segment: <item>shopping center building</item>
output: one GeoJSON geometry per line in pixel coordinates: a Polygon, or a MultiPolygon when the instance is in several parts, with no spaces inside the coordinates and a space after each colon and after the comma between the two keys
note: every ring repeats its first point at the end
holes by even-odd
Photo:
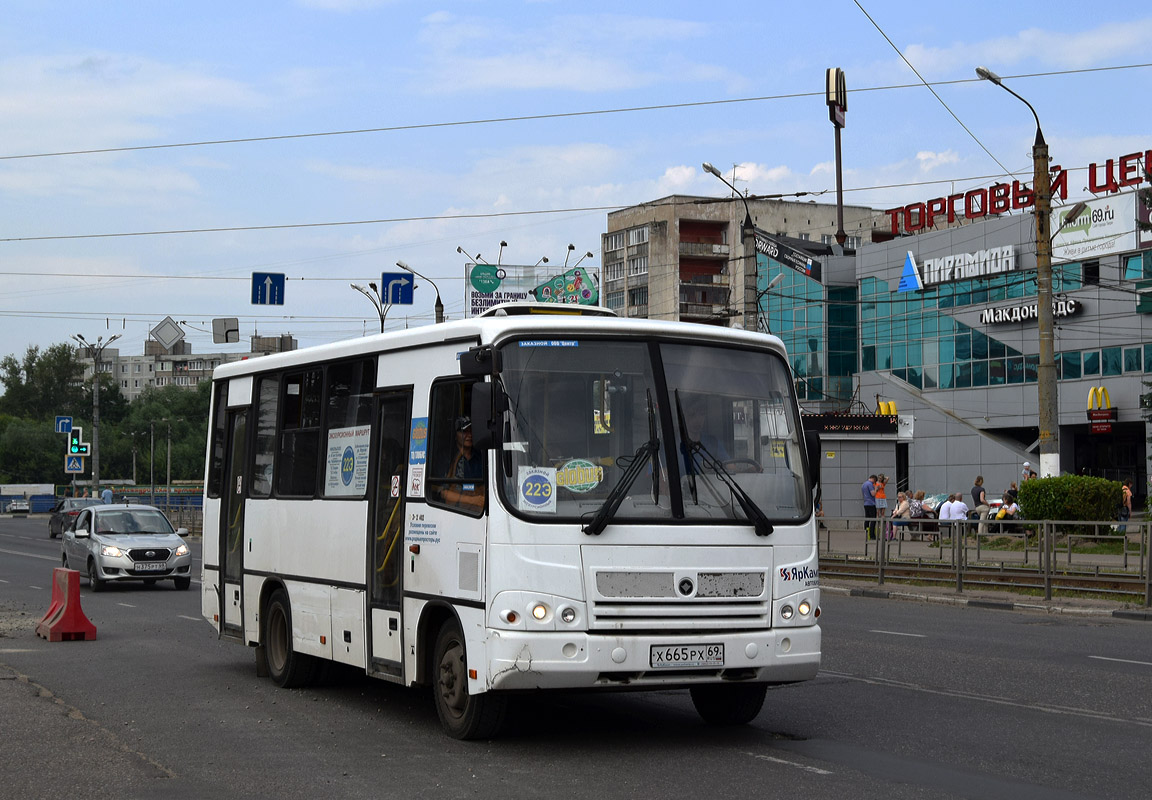
{"type": "MultiPolygon", "coordinates": [[[[894,485],[930,493],[968,491],[979,474],[994,498],[1020,476],[1024,461],[1038,469],[1037,375],[1039,346],[1034,217],[1028,213],[980,217],[968,224],[862,244],[853,257],[829,258],[821,266],[822,281],[766,259],[762,285],[783,274],[783,280],[767,294],[767,325],[786,342],[809,426],[822,431],[824,501],[828,514],[861,515],[860,483],[872,472],[892,475],[894,485]]],[[[1132,480],[1139,496],[1147,485],[1148,434],[1142,398],[1152,377],[1152,296],[1152,233],[1137,230],[1137,207],[1146,221],[1149,215],[1131,192],[1093,199],[1079,217],[1053,237],[1054,320],[1061,471],[1132,480]]],[[[1067,207],[1053,212],[1053,232],[1059,228],[1067,207]]]]}

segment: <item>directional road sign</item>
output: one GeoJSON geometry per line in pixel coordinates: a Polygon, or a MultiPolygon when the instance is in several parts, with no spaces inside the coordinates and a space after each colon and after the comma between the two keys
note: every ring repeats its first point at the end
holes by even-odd
{"type": "Polygon", "coordinates": [[[273,273],[253,272],[252,287],[252,304],[261,305],[284,305],[285,281],[285,275],[281,273],[273,273]]]}
{"type": "Polygon", "coordinates": [[[85,470],[85,459],[79,456],[67,455],[64,458],[64,472],[70,474],[83,473],[85,470]]]}
{"type": "Polygon", "coordinates": [[[382,282],[380,288],[381,299],[385,305],[412,305],[414,284],[412,275],[408,273],[382,273],[382,282]]]}
{"type": "Polygon", "coordinates": [[[73,419],[71,416],[55,416],[55,433],[69,433],[72,427],[73,419]]]}

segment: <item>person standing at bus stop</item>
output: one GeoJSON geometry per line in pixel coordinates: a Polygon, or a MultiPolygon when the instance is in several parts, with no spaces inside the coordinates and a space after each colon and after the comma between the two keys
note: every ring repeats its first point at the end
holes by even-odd
{"type": "Polygon", "coordinates": [[[1125,534],[1127,527],[1126,523],[1130,518],[1132,507],[1132,491],[1131,487],[1132,483],[1131,479],[1123,481],[1122,490],[1122,502],[1119,509],[1119,519],[1121,524],[1116,527],[1120,534],[1125,534]]]}
{"type": "Polygon", "coordinates": [[[875,482],[877,481],[877,476],[873,474],[862,484],[861,488],[864,510],[864,515],[866,519],[865,528],[869,539],[875,538],[875,533],[876,529],[875,520],[877,515],[875,482]]]}
{"type": "Polygon", "coordinates": [[[979,522],[978,527],[978,535],[985,535],[987,531],[987,518],[990,507],[983,484],[984,480],[982,476],[978,475],[975,480],[971,493],[973,500],[973,510],[977,513],[979,522]]]}

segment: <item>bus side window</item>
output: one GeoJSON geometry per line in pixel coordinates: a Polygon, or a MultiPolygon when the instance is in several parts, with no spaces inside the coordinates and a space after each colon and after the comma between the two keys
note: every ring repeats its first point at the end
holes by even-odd
{"type": "Polygon", "coordinates": [[[485,506],[487,481],[487,456],[473,449],[473,435],[470,416],[471,387],[475,381],[455,381],[439,382],[433,386],[430,405],[429,426],[429,473],[426,479],[426,498],[432,504],[447,507],[475,516],[482,514],[485,506]]]}

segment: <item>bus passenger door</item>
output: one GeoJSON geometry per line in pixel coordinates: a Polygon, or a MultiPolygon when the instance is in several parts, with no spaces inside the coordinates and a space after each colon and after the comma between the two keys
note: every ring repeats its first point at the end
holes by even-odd
{"type": "Polygon", "coordinates": [[[404,553],[404,502],[407,474],[412,391],[402,390],[377,395],[377,432],[376,479],[374,483],[369,536],[371,662],[369,673],[403,679],[402,657],[403,651],[401,619],[404,553]]]}
{"type": "Polygon", "coordinates": [[[246,479],[248,410],[242,408],[229,411],[227,424],[228,438],[226,462],[226,477],[221,493],[221,512],[220,573],[221,577],[220,602],[221,636],[242,638],[242,594],[244,515],[244,500],[247,494],[246,479]]]}

